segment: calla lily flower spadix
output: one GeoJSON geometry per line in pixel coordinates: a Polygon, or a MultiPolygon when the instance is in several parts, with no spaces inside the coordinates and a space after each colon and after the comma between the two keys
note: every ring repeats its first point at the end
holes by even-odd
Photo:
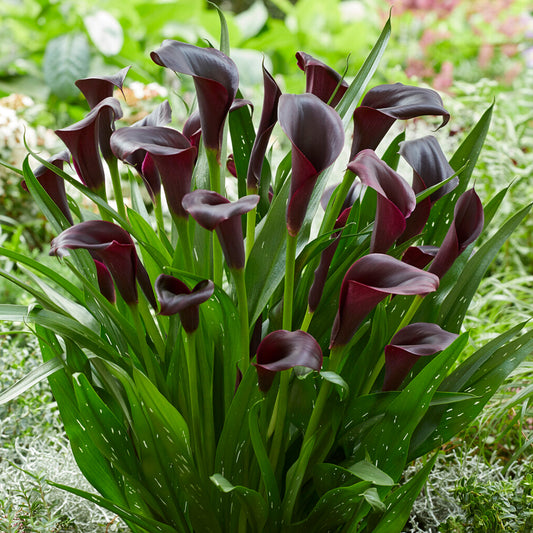
{"type": "MultiPolygon", "coordinates": [[[[0,403],[47,376],[80,469],[103,498],[98,500],[117,513],[134,533],[281,533],[285,531],[350,531],[354,533],[397,533],[433,463],[427,457],[471,422],[508,374],[533,351],[533,333],[520,324],[478,349],[462,335],[447,332],[460,332],[472,297],[497,252],[531,207],[525,205],[498,229],[496,211],[507,191],[499,192],[490,204],[491,234],[475,249],[484,224],[483,206],[469,183],[490,121],[490,107],[450,159],[438,145],[450,116],[437,92],[400,84],[382,84],[364,93],[391,31],[388,22],[369,59],[357,75],[349,63],[345,82],[334,70],[304,51],[297,54],[298,66],[305,72],[306,94],[282,94],[272,74],[263,68],[263,108],[243,99],[236,64],[221,51],[168,40],[150,55],[157,64],[193,79],[195,95],[177,94],[191,111],[187,118],[165,101],[132,126],[118,121],[123,111],[111,94],[125,84],[126,68],[113,76],[87,78],[78,82],[91,108],[84,120],[56,132],[67,146],[83,186],[62,170],[69,153],[58,154],[33,172],[27,160],[21,171],[32,197],[59,234],[52,241],[50,255],[72,257],[53,268],[54,257],[41,262],[3,245],[0,254],[12,263],[0,275],[26,288],[37,305],[0,305],[0,320],[32,324],[45,361],[13,389],[0,393],[0,403]],[[394,121],[416,118],[431,125],[442,122],[433,135],[418,139],[408,122],[405,141],[381,147],[394,121]],[[422,456],[426,466],[406,483],[401,471],[422,456]],[[397,169],[398,152],[413,172],[412,186],[397,169]],[[104,185],[104,158],[114,186],[110,203],[104,185]],[[353,109],[355,133],[349,158],[353,109]],[[112,153],[106,153],[105,130],[112,153]]],[[[230,43],[223,24],[220,45],[227,51],[230,43]]]]}

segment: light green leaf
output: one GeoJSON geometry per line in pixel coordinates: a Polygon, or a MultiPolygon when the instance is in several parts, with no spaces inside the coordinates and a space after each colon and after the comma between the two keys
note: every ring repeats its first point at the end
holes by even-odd
{"type": "Polygon", "coordinates": [[[56,356],[34,368],[25,376],[14,384],[0,393],[0,405],[4,404],[16,398],[41,381],[64,367],[63,362],[56,356]]]}
{"type": "Polygon", "coordinates": [[[349,387],[345,380],[338,374],[334,372],[330,371],[321,371],[320,376],[325,380],[334,384],[341,401],[345,399],[349,393],[349,387]]]}
{"type": "Polygon", "coordinates": [[[251,526],[253,531],[263,531],[268,515],[268,507],[263,497],[255,490],[242,486],[234,486],[225,478],[220,474],[215,474],[209,477],[213,483],[224,493],[235,493],[240,501],[246,514],[248,521],[251,526]]]}
{"type": "Polygon", "coordinates": [[[242,40],[246,40],[257,35],[264,26],[268,19],[269,15],[264,3],[262,0],[256,0],[248,9],[236,15],[234,19],[241,33],[242,40]]]}
{"type": "Polygon", "coordinates": [[[46,83],[57,97],[61,99],[69,99],[77,96],[80,93],[74,83],[78,79],[86,77],[89,71],[90,54],[87,39],[84,34],[78,32],[65,34],[49,41],[46,47],[43,62],[44,77],[46,83]]]}
{"type": "Polygon", "coordinates": [[[348,467],[347,469],[361,479],[365,481],[369,481],[376,485],[383,486],[390,486],[394,485],[393,479],[375,465],[365,460],[356,463],[348,467]]]}

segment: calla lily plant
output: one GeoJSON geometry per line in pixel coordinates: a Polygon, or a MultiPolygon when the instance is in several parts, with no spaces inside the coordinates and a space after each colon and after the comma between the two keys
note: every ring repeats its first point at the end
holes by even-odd
{"type": "MultiPolygon", "coordinates": [[[[357,76],[349,79],[303,51],[294,57],[302,73],[302,94],[285,94],[264,66],[264,96],[260,114],[240,96],[238,70],[228,51],[168,40],[150,54],[157,67],[193,78],[198,107],[184,123],[174,122],[168,101],[136,125],[121,123],[122,105],[112,94],[127,84],[127,68],[112,76],[80,80],[77,85],[88,100],[87,118],[56,132],[68,151],[45,161],[31,151],[20,173],[33,200],[39,204],[55,232],[47,263],[1,248],[0,255],[22,266],[19,275],[0,269],[0,274],[28,290],[36,302],[27,307],[0,304],[0,320],[25,322],[39,339],[43,360],[22,382],[0,394],[3,403],[40,379],[48,379],[79,467],[97,493],[49,482],[115,511],[135,533],[400,532],[432,466],[439,448],[474,419],[507,375],[532,351],[533,335],[520,325],[464,356],[467,334],[461,327],[470,302],[491,260],[530,208],[519,209],[502,227],[485,232],[506,192],[499,193],[484,207],[470,182],[490,121],[490,107],[452,155],[443,153],[439,142],[451,118],[439,94],[431,89],[391,83],[366,89],[391,32],[389,21],[357,76]],[[418,116],[439,126],[433,135],[416,139],[405,125],[418,116]],[[401,480],[408,463],[427,455],[424,467],[406,483],[401,480]],[[412,170],[412,176],[397,169],[400,156],[412,170]],[[42,165],[32,173],[30,157],[42,165]],[[55,264],[73,274],[64,278],[55,264]],[[395,137],[389,131],[394,126],[403,131],[395,137]],[[288,151],[271,158],[282,145],[288,151]]],[[[229,43],[225,24],[220,42],[229,43]]]]}

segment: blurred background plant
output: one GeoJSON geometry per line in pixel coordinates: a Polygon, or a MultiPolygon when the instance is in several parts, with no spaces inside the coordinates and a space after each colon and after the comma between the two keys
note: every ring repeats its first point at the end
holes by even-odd
{"type": "MultiPolygon", "coordinates": [[[[119,0],[4,0],[0,6],[0,159],[18,168],[25,153],[24,138],[45,155],[56,149],[55,138],[47,128],[59,128],[82,117],[87,110],[85,100],[72,83],[80,77],[113,73],[127,64],[134,65],[123,93],[133,114],[124,118],[129,122],[150,111],[166,94],[162,86],[168,84],[161,69],[154,66],[147,54],[168,37],[196,44],[218,41],[219,16],[206,1],[130,0],[126,10],[119,0]]],[[[394,0],[392,37],[372,85],[385,82],[424,83],[443,92],[444,103],[454,116],[445,152],[451,155],[461,134],[479,119],[472,110],[483,110],[495,99],[494,118],[475,175],[477,191],[484,200],[505,184],[512,187],[500,211],[502,218],[514,212],[515,201],[533,199],[533,19],[529,0],[394,0]]],[[[530,361],[517,370],[475,424],[455,440],[456,448],[444,450],[405,531],[530,531],[533,505],[531,487],[532,397],[531,376],[533,372],[530,361]],[[435,517],[426,516],[429,507],[435,517]]],[[[253,95],[261,81],[261,63],[264,58],[284,92],[302,91],[305,81],[295,62],[294,50],[303,50],[353,78],[387,16],[392,0],[331,1],[313,0],[217,0],[225,11],[231,36],[232,56],[246,76],[245,87],[253,95]],[[348,57],[348,50],[362,53],[348,57]]],[[[85,502],[53,491],[16,468],[15,464],[36,474],[42,471],[56,472],[55,481],[81,482],[45,385],[0,410],[0,479],[6,482],[0,486],[0,531],[20,531],[21,516],[25,516],[27,531],[120,531],[121,523],[85,502]]],[[[533,314],[533,221],[531,217],[517,231],[489,270],[464,325],[472,330],[471,345],[478,345],[533,314]]],[[[15,175],[2,168],[0,175],[0,245],[39,257],[51,239],[49,231],[15,175]]],[[[12,383],[38,360],[36,346],[20,335],[0,336],[2,389],[12,383]]],[[[182,99],[183,117],[192,103],[192,85],[180,78],[181,89],[168,96],[176,102],[182,99]]],[[[0,283],[1,303],[13,303],[27,297],[2,279],[0,283]]]]}

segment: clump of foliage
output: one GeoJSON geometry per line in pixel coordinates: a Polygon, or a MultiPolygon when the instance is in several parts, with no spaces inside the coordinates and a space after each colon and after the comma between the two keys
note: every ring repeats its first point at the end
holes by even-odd
{"type": "Polygon", "coordinates": [[[460,329],[471,300],[491,261],[531,208],[525,205],[491,233],[473,254],[476,241],[492,221],[505,196],[505,188],[484,206],[469,183],[489,125],[492,108],[487,109],[448,162],[436,135],[407,140],[400,133],[379,157],[375,151],[395,121],[437,115],[443,129],[451,118],[436,91],[397,83],[377,86],[364,94],[391,33],[389,20],[372,51],[351,83],[309,53],[297,52],[297,60],[306,77],[305,94],[284,94],[264,67],[264,99],[258,131],[253,126],[249,102],[239,98],[239,71],[230,57],[227,27],[222,16],[221,51],[167,39],[150,57],[157,65],[193,79],[199,109],[178,130],[169,127],[172,109],[167,101],[135,125],[116,128],[123,111],[112,90],[122,87],[128,68],[113,75],[80,79],[76,83],[92,109],[81,121],[55,131],[69,149],[45,160],[30,152],[43,165],[32,172],[26,158],[20,176],[56,232],[49,251],[68,267],[76,282],[59,274],[54,267],[3,247],[0,254],[23,267],[28,279],[2,270],[1,274],[33,295],[36,305],[0,305],[0,320],[30,323],[39,341],[44,363],[0,396],[4,403],[43,378],[48,378],[78,465],[99,495],[54,482],[50,484],[91,500],[119,515],[135,532],[336,530],[400,532],[435,460],[435,456],[408,482],[400,483],[408,463],[437,449],[473,421],[506,377],[532,351],[533,334],[518,323],[455,365],[468,341],[460,329]],[[290,151],[266,158],[272,132],[278,122],[290,151]],[[95,209],[89,211],[66,194],[65,182],[79,190],[95,209]],[[325,186],[347,151],[342,181],[330,191],[325,186]],[[412,186],[396,171],[400,154],[413,170],[412,186]],[[132,167],[127,177],[130,197],[125,200],[118,160],[132,167]],[[235,199],[227,193],[226,170],[237,178],[235,199]],[[345,147],[345,128],[354,123],[351,147],[345,147]],[[79,181],[62,170],[71,159],[79,181]],[[142,181],[151,204],[146,207],[136,174],[142,181]],[[104,165],[108,166],[113,190],[106,183],[104,165]],[[227,157],[229,136],[233,157],[227,157]]]}

